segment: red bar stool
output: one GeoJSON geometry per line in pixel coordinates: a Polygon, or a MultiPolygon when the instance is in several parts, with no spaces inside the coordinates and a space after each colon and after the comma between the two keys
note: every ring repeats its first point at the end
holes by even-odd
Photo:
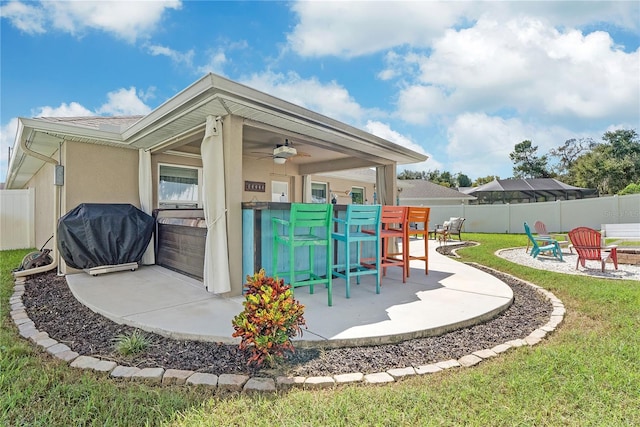
{"type": "MultiPolygon", "coordinates": [[[[383,278],[386,274],[386,267],[397,266],[402,268],[403,283],[406,283],[408,260],[408,224],[407,219],[408,207],[404,206],[383,205],[382,207],[380,236],[382,245],[382,253],[379,266],[383,269],[383,278]],[[402,252],[389,252],[388,247],[390,238],[395,238],[402,239],[402,252]]],[[[362,231],[367,233],[367,230],[362,231]]]]}
{"type": "MultiPolygon", "coordinates": [[[[424,255],[411,255],[409,248],[409,240],[407,237],[407,245],[406,252],[407,250],[409,260],[421,260],[425,262],[425,274],[428,274],[428,227],[430,212],[430,208],[426,207],[418,207],[410,206],[408,209],[408,224],[410,225],[416,223],[416,229],[408,228],[408,233],[411,237],[415,234],[416,238],[422,236],[424,243],[424,255]]],[[[406,264],[407,276],[408,278],[410,275],[409,263],[406,264]]]]}

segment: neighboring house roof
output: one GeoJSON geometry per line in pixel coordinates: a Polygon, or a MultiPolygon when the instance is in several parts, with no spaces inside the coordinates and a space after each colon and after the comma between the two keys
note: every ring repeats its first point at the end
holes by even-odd
{"type": "Polygon", "coordinates": [[[470,200],[476,199],[475,197],[462,193],[454,189],[447,187],[426,180],[422,180],[398,180],[398,187],[402,189],[400,196],[401,200],[424,199],[447,199],[470,200]]]}
{"type": "Polygon", "coordinates": [[[51,157],[58,149],[63,140],[161,152],[182,143],[195,141],[203,136],[207,116],[221,116],[232,115],[243,118],[245,126],[270,132],[298,137],[309,143],[311,148],[319,148],[331,153],[331,157],[327,156],[300,166],[298,170],[301,175],[357,168],[373,167],[390,163],[407,164],[425,161],[426,156],[346,124],[214,74],[208,74],[145,116],[124,118],[19,118],[17,135],[9,166],[6,184],[8,188],[21,188],[51,157]]]}
{"type": "Polygon", "coordinates": [[[499,202],[520,199],[532,199],[536,202],[540,196],[546,199],[561,199],[569,196],[579,198],[597,196],[597,190],[572,186],[552,178],[534,178],[532,179],[509,179],[495,180],[478,187],[465,191],[467,194],[475,196],[480,200],[491,202],[494,199],[499,202]]]}
{"type": "Polygon", "coordinates": [[[549,191],[558,190],[562,191],[567,190],[586,190],[583,188],[572,186],[552,178],[534,178],[532,179],[507,179],[495,180],[478,187],[471,189],[470,193],[492,191],[549,191]]]}

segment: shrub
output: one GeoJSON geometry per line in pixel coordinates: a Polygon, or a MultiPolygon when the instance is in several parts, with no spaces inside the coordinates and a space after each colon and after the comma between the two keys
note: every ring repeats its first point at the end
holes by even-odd
{"type": "Polygon", "coordinates": [[[119,335],[114,339],[116,351],[125,356],[137,354],[142,352],[148,348],[150,344],[149,340],[143,333],[136,329],[132,333],[119,335]]]}
{"type": "Polygon", "coordinates": [[[247,277],[246,292],[243,312],[234,317],[232,323],[235,331],[233,337],[241,337],[240,350],[248,349],[251,354],[247,363],[259,367],[266,363],[269,367],[273,367],[283,360],[285,352],[295,350],[290,340],[298,334],[302,335],[301,325],[307,327],[303,316],[304,306],[293,298],[293,292],[289,286],[284,284],[284,280],[267,277],[263,268],[258,273],[247,277]]]}

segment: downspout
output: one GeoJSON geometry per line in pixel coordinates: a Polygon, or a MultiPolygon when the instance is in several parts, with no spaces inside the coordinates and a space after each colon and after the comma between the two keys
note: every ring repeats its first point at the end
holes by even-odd
{"type": "MultiPolygon", "coordinates": [[[[26,270],[17,271],[12,274],[16,278],[37,274],[50,271],[58,267],[58,260],[59,256],[57,246],[57,225],[60,200],[59,188],[54,185],[54,217],[53,238],[54,242],[52,256],[53,262],[47,265],[26,270]]],[[[20,143],[20,147],[25,154],[51,164],[58,166],[59,162],[52,158],[31,150],[25,145],[28,138],[23,140],[21,137],[20,143]]],[[[31,137],[33,133],[33,129],[28,136],[31,137]]]]}

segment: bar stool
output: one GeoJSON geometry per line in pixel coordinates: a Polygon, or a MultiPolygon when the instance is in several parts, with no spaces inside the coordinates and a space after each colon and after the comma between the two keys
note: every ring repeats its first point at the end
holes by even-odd
{"type": "MultiPolygon", "coordinates": [[[[419,256],[411,255],[408,245],[407,248],[408,256],[409,260],[420,260],[425,261],[425,274],[428,274],[428,237],[429,232],[428,227],[430,212],[430,208],[426,207],[418,207],[410,206],[408,209],[408,220],[409,226],[414,223],[416,224],[416,229],[409,228],[408,235],[416,235],[416,238],[422,236],[424,243],[424,255],[419,256]],[[418,228],[421,224],[423,229],[418,228]]],[[[410,277],[410,268],[408,263],[406,267],[407,271],[407,277],[410,277]]]]}
{"type": "Polygon", "coordinates": [[[346,282],[346,298],[350,298],[350,285],[351,277],[356,276],[356,283],[360,285],[360,276],[374,274],[376,283],[376,293],[380,294],[380,269],[378,265],[380,257],[380,225],[381,205],[348,205],[346,210],[345,219],[335,218],[333,220],[337,230],[331,234],[332,239],[344,243],[344,262],[333,264],[333,275],[344,278],[346,282]],[[375,261],[367,264],[362,257],[362,245],[366,242],[372,242],[375,246],[375,261]],[[356,253],[355,262],[351,262],[351,247],[354,242],[356,246],[356,253]]]}
{"type": "Polygon", "coordinates": [[[331,234],[332,204],[312,204],[292,203],[289,221],[278,218],[272,218],[273,230],[273,240],[272,273],[275,277],[288,276],[290,285],[292,289],[303,286],[309,286],[312,295],[316,284],[325,284],[328,290],[328,305],[332,306],[332,255],[331,234]],[[315,246],[326,248],[325,277],[315,274],[315,246]],[[308,247],[308,268],[296,266],[296,249],[300,247],[308,247]],[[288,271],[279,271],[278,266],[278,254],[280,245],[284,245],[288,255],[288,271]],[[301,280],[296,279],[301,275],[308,277],[301,280]],[[278,233],[278,229],[283,229],[283,234],[278,233]]]}
{"type": "MultiPolygon", "coordinates": [[[[386,275],[386,267],[397,266],[402,268],[403,283],[406,283],[408,259],[408,227],[407,216],[408,208],[404,206],[383,205],[381,215],[381,226],[380,235],[382,247],[382,255],[379,267],[382,267],[383,277],[386,275]],[[389,252],[388,247],[390,238],[397,238],[402,239],[402,252],[389,252]]],[[[370,231],[364,230],[362,232],[371,233],[370,231]]]]}

